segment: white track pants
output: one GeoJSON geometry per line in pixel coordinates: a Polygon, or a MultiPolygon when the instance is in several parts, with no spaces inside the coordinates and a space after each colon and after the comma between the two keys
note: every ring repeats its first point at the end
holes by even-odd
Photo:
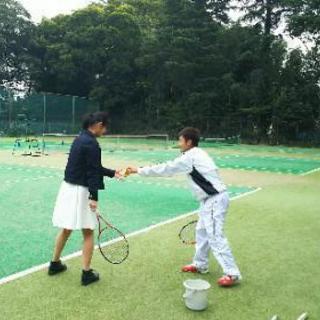
{"type": "Polygon", "coordinates": [[[213,196],[201,202],[199,213],[199,218],[196,229],[196,252],[192,263],[199,269],[207,269],[208,265],[209,251],[211,250],[214,256],[221,267],[225,275],[231,275],[241,277],[239,269],[236,264],[227,240],[223,232],[223,227],[229,204],[229,196],[227,192],[223,192],[223,193],[213,196]]]}

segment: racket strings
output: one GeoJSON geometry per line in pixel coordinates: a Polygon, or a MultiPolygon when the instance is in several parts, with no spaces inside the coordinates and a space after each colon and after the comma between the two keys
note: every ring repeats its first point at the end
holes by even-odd
{"type": "Polygon", "coordinates": [[[111,263],[120,263],[125,260],[129,252],[128,243],[126,239],[123,234],[116,229],[111,227],[106,227],[102,229],[102,230],[99,236],[99,248],[104,257],[111,263]],[[113,240],[115,242],[108,243],[113,240]]]}

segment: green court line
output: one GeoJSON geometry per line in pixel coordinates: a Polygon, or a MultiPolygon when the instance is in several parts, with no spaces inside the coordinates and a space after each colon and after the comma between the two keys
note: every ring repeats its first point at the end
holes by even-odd
{"type": "MultiPolygon", "coordinates": [[[[34,171],[13,170],[22,168],[23,166],[11,166],[11,170],[6,170],[4,166],[0,166],[0,181],[10,181],[0,185],[0,194],[1,208],[0,212],[1,226],[3,231],[0,241],[2,252],[0,259],[0,278],[46,262],[50,260],[55,236],[58,231],[51,225],[51,217],[56,197],[61,181],[62,171],[52,169],[47,171],[36,167],[34,171]]],[[[198,206],[197,201],[193,199],[189,190],[182,188],[180,184],[164,186],[160,184],[153,184],[145,178],[145,182],[120,182],[113,180],[107,180],[107,191],[101,192],[100,203],[100,210],[117,226],[126,233],[132,232],[158,223],[196,209],[198,206]]],[[[75,232],[65,250],[64,255],[80,250],[81,246],[81,232],[75,232]]],[[[253,190],[253,188],[232,186],[229,190],[231,197],[253,190]]]]}

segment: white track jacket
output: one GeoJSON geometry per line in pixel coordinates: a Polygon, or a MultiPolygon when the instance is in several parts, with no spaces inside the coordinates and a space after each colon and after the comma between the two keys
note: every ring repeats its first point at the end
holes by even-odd
{"type": "Polygon", "coordinates": [[[211,157],[203,150],[197,147],[193,147],[172,161],[169,161],[161,164],[139,168],[137,173],[141,176],[171,176],[180,173],[186,173],[189,179],[191,189],[196,198],[200,201],[204,200],[209,197],[227,190],[219,175],[217,166],[211,157]]]}

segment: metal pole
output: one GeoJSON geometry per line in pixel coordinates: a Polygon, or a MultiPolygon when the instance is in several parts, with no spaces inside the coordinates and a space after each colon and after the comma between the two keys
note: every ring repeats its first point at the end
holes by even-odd
{"type": "Polygon", "coordinates": [[[77,97],[73,96],[72,99],[72,133],[74,133],[75,129],[75,98],[77,97]]]}
{"type": "Polygon", "coordinates": [[[11,93],[8,93],[8,99],[9,103],[8,110],[9,114],[8,112],[9,120],[8,118],[9,122],[9,128],[11,129],[13,127],[12,120],[12,108],[13,100],[11,96],[11,93]]]}
{"type": "Polygon", "coordinates": [[[43,99],[43,136],[44,136],[46,128],[46,115],[47,103],[46,94],[44,94],[43,99]]]}

